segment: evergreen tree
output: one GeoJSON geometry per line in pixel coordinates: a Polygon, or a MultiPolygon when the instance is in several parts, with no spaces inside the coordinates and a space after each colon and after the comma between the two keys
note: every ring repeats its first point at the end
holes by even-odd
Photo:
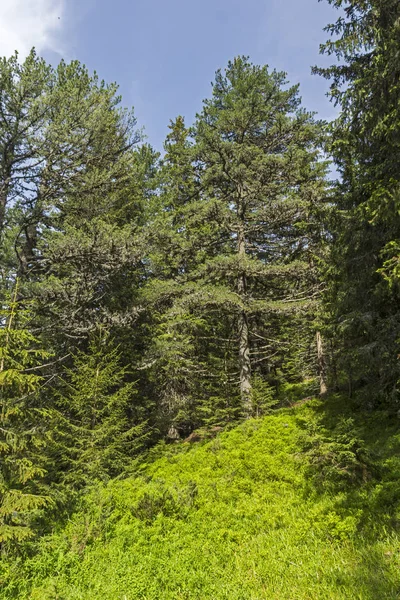
{"type": "MultiPolygon", "coordinates": [[[[225,73],[217,72],[212,99],[205,101],[203,111],[198,117],[193,133],[195,144],[193,148],[186,142],[175,142],[174,149],[190,175],[184,180],[177,168],[170,166],[172,181],[167,187],[170,195],[180,197],[178,210],[171,201],[165,212],[168,220],[184,217],[178,230],[180,267],[159,290],[159,295],[168,300],[169,309],[163,312],[163,330],[169,332],[169,338],[159,336],[158,341],[181,346],[174,362],[189,360],[186,379],[194,382],[195,373],[202,374],[203,395],[208,386],[210,395],[224,378],[229,386],[239,380],[242,412],[249,416],[253,413],[252,372],[269,373],[274,366],[273,354],[282,354],[283,346],[269,341],[279,339],[289,315],[298,314],[309,306],[318,291],[314,256],[318,235],[316,217],[324,189],[324,165],[319,159],[320,126],[300,105],[297,87],[286,88],[285,75],[252,65],[246,58],[238,58],[228,65],[225,73]]],[[[171,249],[167,242],[165,254],[171,249]]]]}
{"type": "Polygon", "coordinates": [[[294,313],[309,303],[316,289],[312,236],[315,228],[315,214],[324,189],[324,164],[318,161],[318,143],[321,138],[321,132],[311,115],[301,108],[297,86],[286,88],[285,74],[252,65],[244,58],[238,58],[229,64],[225,74],[217,72],[212,99],[206,102],[196,126],[196,139],[203,171],[202,176],[208,195],[224,205],[225,220],[221,229],[227,238],[220,247],[219,256],[207,261],[208,276],[213,283],[221,279],[229,289],[236,292],[236,325],[238,337],[238,363],[242,404],[245,414],[252,414],[251,383],[252,363],[271,359],[271,351],[267,348],[266,355],[252,343],[252,335],[268,338],[274,330],[274,320],[279,335],[281,314],[294,313]]]}
{"type": "Polygon", "coordinates": [[[0,513],[0,545],[5,550],[11,543],[18,543],[33,535],[34,519],[39,509],[50,502],[44,483],[46,471],[45,449],[48,436],[49,415],[38,400],[40,389],[43,383],[43,377],[40,373],[43,362],[49,355],[40,348],[38,340],[29,331],[29,313],[20,307],[17,300],[18,283],[13,290],[12,300],[4,301],[1,313],[2,325],[0,329],[0,513]]]}
{"type": "Polygon", "coordinates": [[[134,146],[140,139],[132,113],[119,107],[120,101],[115,84],[106,85],[77,61],[67,64],[62,61],[54,70],[32,51],[21,65],[16,56],[1,61],[0,67],[0,222],[3,231],[2,252],[7,262],[7,276],[11,281],[17,271],[21,280],[21,293],[36,299],[36,310],[41,316],[41,327],[52,334],[75,339],[83,338],[99,322],[111,322],[114,313],[125,314],[132,312],[126,298],[134,287],[132,272],[138,264],[140,253],[137,246],[136,231],[143,216],[143,201],[147,192],[145,181],[148,175],[151,150],[134,150],[134,146]],[[129,281],[124,300],[124,291],[119,296],[119,303],[110,299],[108,291],[122,281],[129,281]]]}
{"type": "Polygon", "coordinates": [[[9,59],[1,58],[0,63],[0,221],[0,229],[2,233],[8,221],[7,210],[11,204],[18,202],[26,208],[30,207],[34,201],[34,190],[38,188],[40,173],[45,165],[44,155],[46,151],[45,142],[41,134],[46,127],[50,111],[50,107],[44,99],[44,91],[52,87],[54,78],[50,67],[32,51],[23,63],[19,63],[17,53],[9,59]]]}
{"type": "Polygon", "coordinates": [[[201,368],[199,364],[199,336],[202,329],[202,320],[176,311],[173,298],[180,295],[180,285],[194,260],[193,237],[188,229],[190,223],[187,212],[198,194],[199,184],[194,163],[193,144],[183,118],[179,117],[169,125],[170,131],[164,144],[165,152],[160,171],[160,193],[154,198],[152,214],[145,228],[145,236],[149,243],[149,259],[147,282],[143,292],[143,301],[147,309],[147,334],[150,339],[143,365],[152,383],[159,407],[160,426],[163,431],[166,426],[170,436],[174,437],[178,435],[176,424],[184,431],[186,426],[190,432],[192,411],[197,399],[201,368]]]}
{"type": "Polygon", "coordinates": [[[322,52],[336,56],[338,62],[328,69],[314,69],[331,80],[331,99],[341,107],[341,113],[331,129],[331,150],[342,179],[337,185],[334,201],[336,209],[332,226],[333,240],[326,308],[329,315],[330,330],[339,353],[339,366],[348,379],[350,391],[355,383],[367,382],[376,384],[390,394],[396,395],[396,383],[399,377],[398,355],[399,325],[399,299],[398,269],[400,220],[398,207],[400,132],[400,115],[398,103],[399,77],[398,51],[400,6],[395,0],[345,1],[331,0],[332,5],[343,10],[343,14],[336,23],[327,27],[332,39],[322,46],[322,52]]]}
{"type": "Polygon", "coordinates": [[[63,482],[76,487],[90,484],[97,480],[106,480],[129,470],[132,460],[145,445],[148,434],[141,407],[134,401],[137,395],[136,384],[128,375],[128,368],[121,366],[119,350],[111,345],[107,332],[100,331],[92,335],[87,352],[79,351],[73,356],[73,368],[67,368],[61,385],[56,393],[56,406],[59,412],[57,443],[54,447],[59,470],[63,475],[63,482]]]}

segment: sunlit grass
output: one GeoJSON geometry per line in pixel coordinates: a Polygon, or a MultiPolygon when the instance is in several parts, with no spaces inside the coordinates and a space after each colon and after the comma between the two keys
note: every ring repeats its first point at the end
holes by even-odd
{"type": "Polygon", "coordinates": [[[143,467],[136,477],[94,489],[63,531],[43,540],[38,554],[23,566],[11,564],[6,573],[6,590],[2,598],[77,600],[208,600],[293,600],[364,599],[379,600],[400,598],[400,538],[398,532],[400,476],[400,438],[398,421],[382,413],[353,413],[355,437],[362,440],[369,458],[358,480],[346,472],[336,483],[325,482],[318,475],[323,474],[327,464],[340,472],[342,465],[329,444],[340,434],[337,424],[349,410],[347,400],[331,399],[326,405],[313,401],[293,409],[284,409],[262,419],[250,421],[206,443],[191,446],[183,443],[166,449],[161,457],[143,467]],[[322,431],[325,437],[320,451],[332,453],[318,461],[310,468],[309,449],[322,431]]]}

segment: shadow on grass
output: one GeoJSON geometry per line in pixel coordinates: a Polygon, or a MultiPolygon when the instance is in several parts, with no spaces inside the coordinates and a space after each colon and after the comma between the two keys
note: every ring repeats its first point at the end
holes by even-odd
{"type": "Polygon", "coordinates": [[[303,452],[308,464],[306,475],[307,486],[304,494],[333,499],[333,509],[337,518],[338,524],[332,535],[339,535],[341,540],[354,549],[354,563],[351,569],[331,576],[336,578],[336,586],[343,591],[356,588],[359,592],[356,598],[364,600],[391,600],[400,599],[400,419],[388,410],[366,411],[361,409],[357,401],[350,402],[348,398],[336,395],[321,401],[313,401],[299,411],[298,422],[303,431],[301,438],[303,452]]]}

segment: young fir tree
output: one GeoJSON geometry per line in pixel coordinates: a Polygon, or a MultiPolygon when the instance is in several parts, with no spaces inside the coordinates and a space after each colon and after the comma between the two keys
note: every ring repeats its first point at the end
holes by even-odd
{"type": "Polygon", "coordinates": [[[331,129],[331,150],[342,179],[336,186],[334,219],[332,225],[333,240],[326,308],[342,374],[347,376],[351,390],[354,383],[368,382],[396,395],[396,385],[400,374],[398,360],[400,331],[399,324],[399,233],[400,229],[399,204],[400,111],[398,102],[399,90],[400,6],[396,0],[372,0],[367,2],[359,0],[330,0],[330,4],[341,9],[343,13],[336,23],[326,28],[333,38],[321,47],[323,53],[336,56],[337,62],[331,68],[314,70],[331,80],[331,99],[341,107],[341,113],[331,129]]]}
{"type": "Polygon", "coordinates": [[[111,345],[107,333],[100,331],[91,338],[87,352],[78,351],[73,358],[73,367],[67,369],[57,394],[56,405],[59,412],[58,437],[58,445],[53,448],[58,457],[60,471],[64,472],[64,482],[76,487],[90,484],[97,480],[106,480],[129,470],[132,460],[143,447],[147,439],[146,424],[142,417],[141,408],[135,404],[136,384],[129,378],[127,368],[121,366],[119,350],[111,345]]]}
{"type": "Polygon", "coordinates": [[[50,503],[44,483],[46,462],[45,451],[49,418],[47,411],[41,407],[38,397],[43,378],[40,374],[40,368],[48,354],[40,348],[39,342],[29,331],[29,313],[21,308],[17,302],[18,288],[16,283],[13,293],[12,299],[4,302],[1,310],[0,347],[0,545],[3,550],[32,536],[34,532],[33,525],[39,509],[50,503]]]}

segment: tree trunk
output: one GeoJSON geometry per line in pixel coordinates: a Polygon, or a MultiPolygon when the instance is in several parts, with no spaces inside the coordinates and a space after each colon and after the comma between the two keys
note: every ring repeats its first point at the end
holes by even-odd
{"type": "Polygon", "coordinates": [[[318,364],[319,375],[320,381],[320,394],[321,396],[326,394],[328,389],[327,387],[327,383],[326,364],[324,352],[321,335],[319,330],[316,335],[317,350],[318,364]]]}
{"type": "MultiPolygon", "coordinates": [[[[251,394],[252,390],[251,381],[251,371],[250,350],[248,320],[246,310],[241,310],[238,316],[239,350],[240,391],[242,406],[244,413],[247,418],[251,418],[253,410],[251,394]]],[[[238,215],[241,220],[238,233],[238,251],[239,261],[246,256],[246,246],[244,228],[244,208],[241,200],[238,207],[238,215]]],[[[237,288],[238,294],[244,302],[247,285],[246,274],[244,270],[239,274],[237,288]]]]}
{"type": "Polygon", "coordinates": [[[330,340],[329,362],[330,366],[330,370],[332,374],[333,385],[333,389],[336,393],[339,389],[338,374],[338,370],[336,357],[335,354],[335,349],[332,340],[330,340]]]}
{"type": "MultiPolygon", "coordinates": [[[[15,141],[10,143],[3,143],[0,161],[0,235],[2,235],[5,226],[7,205],[9,199],[8,197],[12,181],[13,172],[15,157],[15,141]]],[[[17,119],[11,135],[16,136],[18,131],[19,120],[17,119]]]]}
{"type": "Polygon", "coordinates": [[[252,404],[251,393],[252,389],[251,382],[251,368],[249,344],[248,320],[245,311],[241,311],[238,318],[239,336],[239,357],[240,379],[240,389],[242,405],[245,416],[249,419],[252,415],[252,404]]]}
{"type": "Polygon", "coordinates": [[[2,178],[0,182],[0,234],[2,234],[4,229],[5,222],[8,197],[9,190],[11,183],[11,175],[12,171],[11,166],[7,165],[5,168],[1,164],[1,171],[5,171],[2,174],[2,178]]]}

